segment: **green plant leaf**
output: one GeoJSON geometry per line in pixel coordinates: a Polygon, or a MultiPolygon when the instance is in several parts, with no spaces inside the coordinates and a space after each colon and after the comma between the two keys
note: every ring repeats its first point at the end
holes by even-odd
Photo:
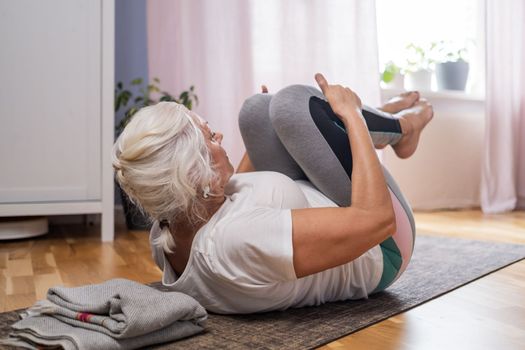
{"type": "Polygon", "coordinates": [[[126,90],[124,90],[121,94],[122,101],[122,105],[125,106],[127,105],[129,101],[132,96],[132,93],[130,91],[126,90]]]}
{"type": "Polygon", "coordinates": [[[134,107],[132,107],[127,111],[126,116],[127,119],[131,119],[131,118],[138,110],[138,108],[134,107]]]}
{"type": "Polygon", "coordinates": [[[148,90],[150,93],[153,92],[160,92],[160,90],[157,86],[153,84],[149,84],[148,86],[148,90]]]}
{"type": "Polygon", "coordinates": [[[391,82],[394,79],[395,73],[394,73],[390,71],[385,70],[382,75],[381,77],[383,82],[387,83],[391,82]]]}
{"type": "Polygon", "coordinates": [[[121,96],[119,95],[117,95],[115,99],[114,108],[115,112],[118,112],[119,108],[120,110],[121,104],[121,96]]]}
{"type": "Polygon", "coordinates": [[[131,106],[125,111],[123,119],[116,126],[117,135],[121,133],[134,115],[140,108],[157,103],[157,101],[149,95],[153,93],[160,93],[159,101],[175,101],[184,105],[190,110],[195,104],[198,104],[198,98],[194,91],[194,85],[190,86],[187,91],[182,91],[178,99],[177,99],[167,91],[162,91],[159,85],[161,81],[155,77],[152,83],[145,86],[141,84],[145,81],[141,78],[133,79],[130,84],[138,86],[138,96],[135,96],[132,91],[124,89],[124,85],[121,81],[116,84],[115,97],[115,111],[119,110],[127,106],[131,102],[131,106]]]}
{"type": "Polygon", "coordinates": [[[125,126],[124,120],[121,120],[116,127],[116,131],[117,135],[120,135],[122,132],[125,126]]]}
{"type": "Polygon", "coordinates": [[[162,92],[162,96],[160,100],[163,101],[175,101],[176,103],[176,99],[171,95],[167,92],[162,92]]]}

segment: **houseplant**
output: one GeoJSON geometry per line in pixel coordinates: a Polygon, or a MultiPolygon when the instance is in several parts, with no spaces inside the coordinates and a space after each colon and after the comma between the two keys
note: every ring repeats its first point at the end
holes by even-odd
{"type": "Polygon", "coordinates": [[[457,45],[457,43],[441,41],[437,43],[436,74],[436,78],[438,89],[443,90],[457,90],[464,91],[466,86],[469,72],[469,64],[467,58],[467,45],[457,45]]]}
{"type": "Polygon", "coordinates": [[[406,66],[404,67],[405,73],[405,88],[409,90],[430,90],[431,86],[431,79],[435,61],[432,57],[432,52],[434,49],[436,44],[432,43],[425,45],[418,45],[411,43],[406,46],[406,66]]]}
{"type": "MultiPolygon", "coordinates": [[[[135,114],[140,108],[158,103],[162,101],[173,101],[182,104],[190,109],[198,103],[198,98],[194,91],[194,85],[182,92],[176,97],[165,91],[160,88],[160,80],[154,77],[153,82],[147,83],[141,78],[137,78],[130,81],[129,88],[125,88],[123,82],[117,82],[115,90],[115,114],[124,111],[123,117],[116,126],[116,137],[118,137],[135,114]]],[[[120,193],[126,218],[127,229],[138,230],[150,229],[151,223],[147,216],[136,206],[129,199],[117,182],[116,185],[120,193]]]]}
{"type": "Polygon", "coordinates": [[[404,76],[399,65],[392,61],[386,63],[382,73],[381,74],[381,80],[386,88],[397,89],[403,89],[404,83],[404,76]]]}

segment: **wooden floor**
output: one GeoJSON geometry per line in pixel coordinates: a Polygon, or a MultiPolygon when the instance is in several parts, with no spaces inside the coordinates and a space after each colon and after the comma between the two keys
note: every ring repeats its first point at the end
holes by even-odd
{"type": "MultiPolygon", "coordinates": [[[[525,259],[450,293],[406,312],[331,343],[321,349],[521,349],[525,349],[525,259]]],[[[98,283],[111,278],[122,277],[146,283],[160,280],[161,274],[151,259],[147,231],[128,231],[122,226],[117,227],[116,240],[112,243],[101,243],[99,237],[99,227],[78,225],[54,226],[49,234],[40,238],[17,241],[4,241],[0,243],[0,311],[7,311],[32,305],[36,300],[44,298],[48,288],[55,285],[75,286],[91,283],[98,283]]],[[[450,236],[498,242],[508,242],[525,244],[525,212],[516,212],[500,215],[484,215],[478,211],[441,211],[429,213],[416,213],[416,221],[419,234],[450,236]]]]}

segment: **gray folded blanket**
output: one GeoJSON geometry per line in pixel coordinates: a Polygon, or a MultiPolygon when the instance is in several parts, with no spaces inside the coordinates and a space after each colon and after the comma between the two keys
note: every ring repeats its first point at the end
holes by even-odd
{"type": "Polygon", "coordinates": [[[44,346],[61,346],[65,349],[134,349],[149,345],[171,341],[193,335],[203,330],[201,323],[208,317],[205,310],[193,297],[177,292],[162,292],[139,283],[123,279],[113,279],[100,284],[72,288],[54,287],[48,290],[47,299],[38,302],[22,314],[22,319],[11,326],[13,330],[7,339],[0,340],[0,344],[13,345],[34,349],[44,346]]]}

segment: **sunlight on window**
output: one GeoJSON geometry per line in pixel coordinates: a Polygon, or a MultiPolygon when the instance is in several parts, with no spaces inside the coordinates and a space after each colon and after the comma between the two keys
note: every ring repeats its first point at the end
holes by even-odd
{"type": "MultiPolygon", "coordinates": [[[[414,46],[423,48],[428,62],[433,66],[433,62],[446,60],[446,54],[455,55],[461,50],[460,55],[471,65],[466,89],[467,93],[481,94],[483,87],[483,18],[480,0],[423,0],[376,0],[378,36],[380,71],[382,72],[387,62],[392,61],[401,68],[410,69],[407,45],[413,44],[414,46]],[[441,42],[441,46],[437,47],[432,51],[430,49],[431,45],[441,42]]],[[[436,89],[435,77],[432,77],[432,90],[436,89]]]]}

